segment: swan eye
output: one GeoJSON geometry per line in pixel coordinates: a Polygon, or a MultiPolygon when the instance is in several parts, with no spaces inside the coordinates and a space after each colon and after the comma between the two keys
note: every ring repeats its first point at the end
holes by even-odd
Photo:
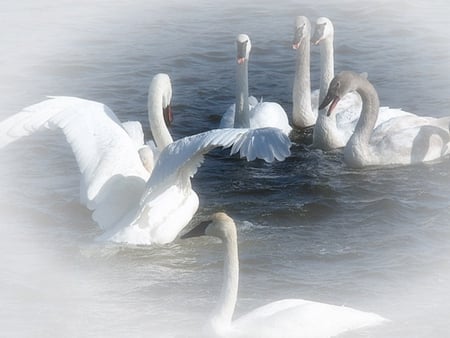
{"type": "Polygon", "coordinates": [[[322,36],[324,35],[326,23],[322,24],[318,24],[316,30],[318,34],[316,35],[322,36]]]}
{"type": "Polygon", "coordinates": [[[303,30],[305,26],[305,24],[302,25],[296,28],[295,34],[293,42],[293,44],[299,44],[303,36],[303,30]]]}
{"type": "Polygon", "coordinates": [[[239,42],[237,44],[237,54],[238,58],[245,58],[247,53],[247,46],[249,42],[249,40],[245,40],[247,41],[239,42]]]}

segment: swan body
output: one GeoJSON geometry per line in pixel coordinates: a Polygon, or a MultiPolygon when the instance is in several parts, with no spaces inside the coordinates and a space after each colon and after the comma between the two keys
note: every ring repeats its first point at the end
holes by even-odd
{"type": "Polygon", "coordinates": [[[254,310],[233,321],[232,318],[237,298],[239,273],[239,263],[236,227],[234,221],[224,213],[216,213],[207,221],[200,224],[181,238],[186,238],[204,235],[219,237],[223,242],[225,248],[224,281],[219,301],[210,320],[205,327],[205,336],[234,337],[331,337],[347,331],[380,324],[388,321],[377,314],[364,312],[346,307],[332,305],[299,299],[286,299],[270,303],[254,310]]]}
{"type": "Polygon", "coordinates": [[[169,77],[165,74],[158,74],[153,79],[149,88],[148,110],[151,129],[155,142],[154,146],[144,146],[142,127],[136,122],[122,124],[113,112],[105,104],[73,97],[54,97],[26,108],[0,123],[0,148],[20,138],[44,129],[60,129],[71,146],[81,173],[80,201],[93,211],[92,217],[104,231],[100,239],[137,244],[163,244],[173,241],[181,230],[187,224],[198,209],[199,200],[197,194],[192,190],[190,179],[202,163],[204,154],[217,147],[231,148],[231,154],[238,153],[249,160],[261,157],[267,161],[281,160],[289,155],[290,141],[280,130],[267,128],[258,130],[242,129],[230,129],[214,130],[183,138],[174,142],[165,124],[171,117],[170,106],[172,91],[169,77]],[[253,142],[259,142],[260,147],[252,147],[253,142]],[[264,147],[265,141],[270,142],[271,147],[264,147]],[[149,160],[148,169],[144,166],[149,160]]]}
{"type": "Polygon", "coordinates": [[[239,34],[236,40],[237,52],[236,91],[236,103],[231,105],[227,110],[222,117],[220,125],[221,128],[254,128],[273,127],[282,130],[284,134],[289,135],[292,128],[289,124],[287,115],[283,108],[278,103],[272,102],[263,102],[262,100],[258,102],[256,98],[248,95],[248,64],[251,47],[251,42],[249,36],[245,34],[239,34]]]}
{"type": "MultiPolygon", "coordinates": [[[[368,166],[405,165],[436,160],[448,154],[450,138],[449,131],[450,117],[438,118],[418,116],[410,113],[391,118],[375,127],[380,109],[378,95],[372,84],[364,77],[349,71],[344,71],[337,75],[331,83],[327,95],[321,105],[322,109],[330,104],[327,114],[332,114],[336,105],[343,96],[352,91],[358,92],[362,99],[362,111],[354,132],[344,150],[344,160],[349,166],[359,168],[368,166]]],[[[384,108],[386,114],[392,111],[395,115],[395,110],[384,108]]]]}

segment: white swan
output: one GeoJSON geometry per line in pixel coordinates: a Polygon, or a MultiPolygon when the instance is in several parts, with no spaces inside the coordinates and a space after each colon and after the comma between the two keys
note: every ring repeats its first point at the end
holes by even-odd
{"type": "Polygon", "coordinates": [[[74,153],[82,176],[80,192],[81,200],[93,213],[93,218],[105,232],[100,238],[114,241],[138,244],[165,243],[173,241],[182,228],[188,223],[198,209],[199,201],[197,194],[191,189],[191,178],[202,163],[204,154],[217,147],[232,147],[231,153],[239,152],[249,160],[261,157],[267,161],[282,160],[289,155],[290,140],[279,129],[267,128],[255,130],[243,129],[228,129],[214,130],[184,138],[174,142],[164,122],[163,111],[170,107],[172,92],[170,80],[166,74],[157,74],[149,86],[148,109],[150,126],[158,151],[154,154],[146,147],[146,154],[155,159],[155,164],[149,166],[151,174],[143,166],[136,144],[142,143],[142,128],[135,123],[124,126],[140,137],[132,139],[113,112],[105,104],[72,97],[56,97],[28,107],[0,123],[0,148],[17,139],[43,129],[61,129],[74,153]],[[252,146],[254,142],[259,142],[259,147],[252,146]],[[265,142],[269,142],[271,147],[265,146],[265,142]]]}
{"type": "Polygon", "coordinates": [[[379,100],[376,90],[368,80],[354,72],[344,71],[337,75],[331,83],[327,95],[321,105],[321,109],[330,104],[327,114],[331,115],[340,99],[350,92],[355,91],[361,96],[363,104],[362,111],[354,132],[344,150],[344,160],[348,166],[360,168],[366,166],[401,165],[406,165],[439,159],[449,153],[450,139],[449,131],[450,117],[439,118],[423,117],[412,114],[395,117],[380,124],[374,129],[379,111],[379,100]]]}
{"type": "MultiPolygon", "coordinates": [[[[321,18],[318,19],[314,35],[311,40],[311,25],[309,19],[304,16],[297,16],[295,22],[294,37],[292,45],[293,49],[296,50],[296,64],[292,97],[293,101],[293,122],[296,127],[301,129],[314,126],[313,139],[313,147],[320,148],[327,150],[342,147],[346,144],[341,139],[342,128],[347,129],[347,124],[358,117],[361,106],[361,101],[357,94],[351,94],[347,97],[338,105],[336,114],[339,119],[321,119],[320,112],[318,112],[319,101],[322,96],[325,96],[328,86],[334,75],[333,36],[334,29],[330,21],[328,25],[322,23],[321,18]],[[310,42],[321,45],[321,58],[320,67],[321,73],[320,90],[311,91],[310,70],[310,42]],[[352,107],[359,102],[359,107],[354,108],[352,107]],[[335,124],[339,123],[339,129],[335,124]]],[[[349,138],[353,129],[352,129],[348,137],[349,138]]]]}
{"type": "Polygon", "coordinates": [[[181,237],[186,238],[204,235],[219,237],[223,242],[225,247],[224,280],[218,304],[213,312],[210,320],[205,327],[205,335],[209,337],[213,335],[223,337],[316,337],[331,337],[347,331],[380,324],[388,321],[377,314],[364,312],[346,307],[332,305],[299,299],[286,299],[267,304],[252,311],[233,321],[232,318],[237,299],[239,272],[239,263],[236,227],[234,221],[224,213],[215,213],[209,221],[203,222],[181,237]]]}
{"type": "Polygon", "coordinates": [[[259,102],[253,97],[249,97],[248,90],[248,64],[251,47],[251,42],[249,36],[245,34],[238,34],[236,41],[237,51],[236,86],[236,103],[231,105],[222,117],[220,124],[220,128],[254,128],[272,127],[280,129],[288,136],[292,128],[289,124],[287,115],[283,108],[278,103],[272,102],[259,102]]]}
{"type": "Polygon", "coordinates": [[[294,39],[293,40],[292,47],[296,52],[296,64],[292,96],[293,104],[292,119],[294,127],[302,129],[313,126],[316,122],[317,118],[317,110],[319,98],[319,89],[311,92],[310,77],[310,45],[311,25],[309,19],[304,16],[298,16],[295,21],[294,39]]]}

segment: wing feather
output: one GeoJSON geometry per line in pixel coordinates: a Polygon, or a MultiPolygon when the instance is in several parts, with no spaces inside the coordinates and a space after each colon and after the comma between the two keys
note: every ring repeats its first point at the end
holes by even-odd
{"type": "MultiPolygon", "coordinates": [[[[64,134],[73,151],[82,176],[81,193],[82,202],[86,204],[92,210],[98,207],[96,198],[109,180],[114,177],[115,182],[120,177],[134,176],[140,178],[144,186],[149,174],[142,165],[141,161],[134,142],[127,133],[114,113],[105,104],[73,97],[51,97],[49,99],[25,108],[20,112],[0,122],[0,148],[18,139],[46,129],[60,129],[64,134]]],[[[101,196],[105,196],[104,190],[101,196]]]]}
{"type": "Polygon", "coordinates": [[[291,143],[288,137],[280,130],[276,128],[246,129],[228,128],[230,129],[218,129],[183,138],[167,146],[160,155],[150,178],[147,183],[147,191],[144,195],[141,203],[147,203],[153,192],[160,186],[179,184],[186,184],[190,189],[190,183],[189,178],[194,176],[198,168],[203,163],[203,155],[215,148],[227,148],[232,147],[230,155],[235,154],[239,152],[241,157],[246,157],[249,162],[257,158],[259,158],[271,163],[275,159],[281,161],[290,155],[290,149],[291,143]]]}

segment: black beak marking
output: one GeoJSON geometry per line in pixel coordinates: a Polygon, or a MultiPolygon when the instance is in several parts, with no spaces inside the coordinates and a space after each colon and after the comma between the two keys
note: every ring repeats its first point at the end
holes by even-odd
{"type": "Polygon", "coordinates": [[[209,221],[204,221],[200,223],[188,232],[181,236],[181,239],[185,239],[189,238],[202,236],[206,235],[205,230],[206,232],[206,228],[210,225],[212,221],[208,220],[209,221]]]}

